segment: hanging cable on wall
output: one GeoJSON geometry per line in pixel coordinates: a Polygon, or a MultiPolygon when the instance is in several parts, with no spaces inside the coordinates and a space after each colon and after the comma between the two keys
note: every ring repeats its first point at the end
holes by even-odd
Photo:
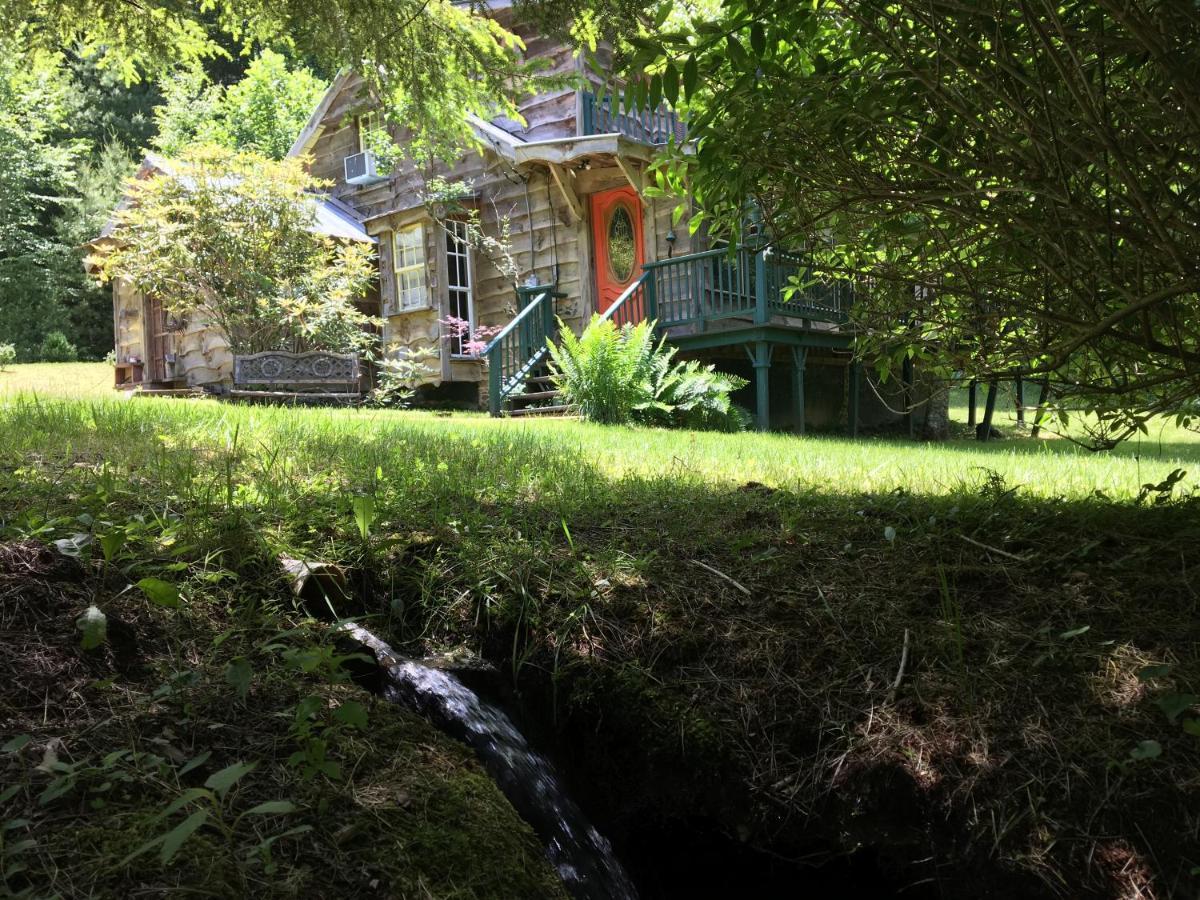
{"type": "Polygon", "coordinates": [[[548,178],[545,182],[550,215],[552,242],[552,258],[554,279],[554,283],[557,285],[561,279],[561,275],[557,247],[557,216],[552,197],[553,195],[550,184],[550,180],[548,178]]]}

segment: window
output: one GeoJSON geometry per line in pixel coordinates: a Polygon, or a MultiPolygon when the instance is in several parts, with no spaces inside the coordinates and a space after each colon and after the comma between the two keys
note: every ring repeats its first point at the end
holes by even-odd
{"type": "Polygon", "coordinates": [[[464,345],[472,339],[474,328],[473,298],[470,265],[470,246],[468,242],[468,225],[464,222],[452,220],[445,223],[448,303],[447,316],[470,324],[465,332],[452,332],[450,339],[450,354],[457,356],[469,355],[464,345]]]}
{"type": "Polygon", "coordinates": [[[381,141],[383,130],[378,112],[373,111],[359,116],[357,122],[359,153],[371,150],[378,152],[378,148],[382,146],[381,141]]]}
{"type": "Polygon", "coordinates": [[[634,224],[628,208],[623,204],[619,204],[614,207],[609,220],[607,234],[607,254],[612,277],[617,282],[623,284],[631,279],[636,261],[636,245],[634,224]]]}
{"type": "Polygon", "coordinates": [[[394,233],[394,242],[393,247],[396,290],[396,309],[401,312],[410,310],[427,308],[429,304],[425,266],[424,228],[419,223],[399,230],[394,233]]]}

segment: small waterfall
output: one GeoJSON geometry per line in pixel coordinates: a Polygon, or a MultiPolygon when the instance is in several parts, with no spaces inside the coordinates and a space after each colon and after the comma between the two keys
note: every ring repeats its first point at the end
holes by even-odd
{"type": "Polygon", "coordinates": [[[472,747],[505,796],[545,842],[547,855],[571,894],[578,900],[637,900],[637,891],[606,840],[592,825],[567,793],[551,763],[531,746],[504,711],[481,698],[451,673],[396,656],[389,646],[358,625],[347,625],[344,630],[373,651],[387,676],[383,692],[387,699],[420,712],[445,732],[472,747]]]}

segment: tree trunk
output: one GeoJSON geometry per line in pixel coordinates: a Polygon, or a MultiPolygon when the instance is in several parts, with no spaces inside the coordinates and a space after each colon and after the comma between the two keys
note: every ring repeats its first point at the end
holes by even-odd
{"type": "Polygon", "coordinates": [[[969,383],[968,392],[968,403],[969,409],[967,426],[973,428],[977,425],[977,387],[978,383],[976,379],[972,378],[969,383]]]}
{"type": "Polygon", "coordinates": [[[1041,380],[1038,400],[1031,430],[1031,437],[1037,438],[1039,436],[1041,424],[1046,412],[1046,405],[1049,399],[1050,390],[1049,377],[1047,376],[1041,380]]]}
{"type": "Polygon", "coordinates": [[[926,413],[922,433],[922,439],[926,441],[941,441],[948,440],[950,435],[950,384],[938,381],[931,384],[929,396],[926,405],[926,413]]]}
{"type": "Polygon", "coordinates": [[[998,380],[993,378],[989,383],[983,419],[976,429],[977,440],[984,441],[990,440],[993,435],[992,422],[998,390],[998,380]]]}

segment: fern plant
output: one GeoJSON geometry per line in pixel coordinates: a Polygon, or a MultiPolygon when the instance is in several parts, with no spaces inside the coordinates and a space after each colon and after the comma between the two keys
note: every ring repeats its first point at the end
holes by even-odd
{"type": "Polygon", "coordinates": [[[737,431],[748,424],[748,415],[731,401],[730,394],[748,383],[743,379],[723,373],[696,361],[676,362],[676,349],[665,347],[665,340],[654,341],[654,323],[649,321],[617,327],[612,321],[595,316],[579,337],[560,323],[561,343],[549,342],[554,382],[563,401],[588,420],[606,424],[644,423],[657,425],[737,431]]]}

